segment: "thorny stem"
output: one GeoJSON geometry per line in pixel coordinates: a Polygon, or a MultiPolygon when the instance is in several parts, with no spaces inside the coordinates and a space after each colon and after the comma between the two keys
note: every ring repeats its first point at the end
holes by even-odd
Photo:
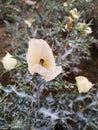
{"type": "Polygon", "coordinates": [[[37,105],[39,109],[40,107],[40,88],[42,83],[42,79],[41,79],[40,75],[37,75],[37,77],[39,80],[36,85],[37,91],[37,105]]]}
{"type": "Polygon", "coordinates": [[[37,103],[39,109],[40,107],[40,84],[38,84],[37,87],[37,103]]]}

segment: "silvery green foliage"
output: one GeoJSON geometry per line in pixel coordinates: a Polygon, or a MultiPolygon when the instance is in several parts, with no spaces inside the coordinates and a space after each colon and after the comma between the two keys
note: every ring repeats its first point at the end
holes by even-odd
{"type": "Polygon", "coordinates": [[[8,88],[6,88],[1,85],[0,88],[3,94],[2,93],[2,98],[0,101],[1,103],[2,105],[0,107],[1,111],[1,120],[0,120],[2,128],[8,128],[9,125],[11,128],[16,127],[23,129],[31,127],[35,128],[35,130],[38,129],[43,129],[41,130],[47,129],[52,130],[59,119],[61,121],[64,128],[67,129],[71,129],[73,130],[78,129],[82,130],[81,129],[85,130],[89,128],[94,129],[92,130],[97,130],[98,120],[98,104],[97,106],[98,98],[98,93],[96,90],[96,89],[91,90],[88,94],[81,94],[75,93],[68,88],[66,92],[56,92],[58,93],[55,98],[54,96],[53,98],[52,91],[45,96],[41,96],[41,92],[40,95],[40,107],[38,107],[36,93],[36,91],[30,92],[29,93],[29,89],[23,91],[22,89],[24,88],[20,88],[18,91],[15,87],[16,86],[8,86],[8,88]],[[5,102],[5,105],[3,105],[2,103],[4,102],[6,97],[9,97],[10,102],[5,102]],[[5,118],[4,120],[4,116],[5,114],[5,118]],[[3,110],[4,113],[2,113],[3,110]],[[17,124],[18,122],[18,126],[17,124]]]}
{"type": "MultiPolygon", "coordinates": [[[[94,42],[98,41],[91,36],[82,34],[76,30],[72,29],[71,31],[64,28],[67,21],[66,16],[69,16],[69,11],[74,8],[76,8],[81,12],[81,16],[80,21],[83,22],[87,20],[87,23],[95,17],[95,15],[86,15],[87,12],[92,12],[95,7],[94,2],[86,2],[86,0],[74,0],[72,4],[72,0],[67,0],[68,4],[68,8],[63,7],[63,3],[66,0],[37,0],[38,3],[34,6],[30,7],[24,4],[21,5],[18,0],[0,0],[0,3],[4,3],[8,5],[0,8],[0,23],[3,23],[10,32],[5,36],[17,39],[15,41],[7,42],[7,45],[11,45],[16,56],[15,58],[19,61],[20,65],[14,70],[10,71],[10,82],[6,86],[1,83],[0,86],[0,129],[3,130],[11,129],[11,130],[59,130],[59,128],[66,130],[98,130],[98,87],[97,83],[87,94],[79,94],[76,85],[72,82],[73,83],[68,82],[63,78],[66,74],[66,68],[69,66],[70,70],[80,73],[78,72],[82,71],[76,68],[72,68],[74,64],[79,64],[80,58],[91,59],[88,49],[89,45],[94,42]],[[42,77],[38,76],[37,74],[33,75],[29,74],[28,70],[25,55],[27,50],[28,44],[28,40],[31,38],[42,38],[46,40],[52,48],[57,64],[63,65],[63,74],[62,74],[51,82],[44,81],[42,77]],[[35,20],[30,29],[25,25],[24,20],[29,16],[35,20]],[[86,54],[86,56],[81,54],[81,52],[86,54]],[[40,11],[43,7],[44,11],[40,11]],[[58,129],[57,128],[58,124],[59,125],[58,129]],[[11,7],[11,3],[13,6],[11,7]],[[42,2],[42,4],[39,3],[42,2]]],[[[79,21],[75,20],[73,24],[75,24],[79,21]]],[[[3,73],[1,78],[1,74],[0,76],[2,82],[3,73]]],[[[7,78],[6,80],[3,82],[7,82],[7,78]]]]}

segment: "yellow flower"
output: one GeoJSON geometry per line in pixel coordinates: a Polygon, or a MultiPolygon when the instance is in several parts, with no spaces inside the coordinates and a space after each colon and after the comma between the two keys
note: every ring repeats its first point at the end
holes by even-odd
{"type": "Polygon", "coordinates": [[[80,31],[82,31],[86,33],[87,34],[93,33],[92,32],[92,30],[90,26],[89,28],[89,24],[83,23],[78,23],[77,25],[77,29],[80,31]]]}
{"type": "Polygon", "coordinates": [[[2,57],[4,58],[0,61],[2,62],[4,67],[6,70],[10,70],[15,68],[17,64],[17,60],[14,58],[13,57],[10,53],[8,53],[4,56],[6,57],[2,57]]]}
{"type": "Polygon", "coordinates": [[[60,66],[56,66],[53,54],[47,42],[41,39],[31,39],[29,42],[29,46],[28,51],[26,55],[27,60],[28,64],[28,68],[31,74],[37,73],[43,76],[46,81],[49,81],[55,78],[55,77],[61,73],[62,69],[62,67],[60,66]]]}
{"type": "Polygon", "coordinates": [[[71,14],[73,18],[79,19],[80,16],[76,8],[75,8],[69,12],[71,13],[71,14]]]}
{"type": "Polygon", "coordinates": [[[75,76],[77,86],[78,88],[79,93],[85,93],[89,91],[94,84],[93,84],[89,81],[88,80],[86,77],[82,76],[77,76],[76,78],[75,76]]]}

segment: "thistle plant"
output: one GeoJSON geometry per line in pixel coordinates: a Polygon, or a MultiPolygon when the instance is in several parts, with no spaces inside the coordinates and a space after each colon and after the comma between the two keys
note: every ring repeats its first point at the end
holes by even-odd
{"type": "Polygon", "coordinates": [[[66,0],[68,1],[60,0],[62,1],[54,0],[38,0],[34,1],[30,0],[25,0],[17,1],[10,0],[6,1],[2,0],[0,2],[1,11],[0,20],[1,20],[0,25],[6,28],[5,34],[1,35],[2,40],[0,44],[7,44],[11,49],[11,53],[9,48],[3,48],[9,52],[2,56],[0,51],[0,60],[2,63],[2,72],[0,76],[0,130],[10,129],[13,130],[80,130],[97,130],[98,128],[98,87],[98,83],[93,82],[90,78],[86,77],[82,72],[82,74],[78,72],[78,68],[75,68],[76,72],[75,77],[69,76],[67,72],[68,69],[73,70],[74,64],[80,64],[80,59],[84,58],[91,61],[91,57],[90,53],[89,48],[92,43],[96,43],[98,41],[93,36],[93,28],[92,28],[94,16],[90,16],[86,17],[88,12],[92,12],[96,8],[95,4],[93,0],[77,0],[66,0]],[[2,82],[7,82],[7,79],[9,81],[5,86],[2,82]]]}

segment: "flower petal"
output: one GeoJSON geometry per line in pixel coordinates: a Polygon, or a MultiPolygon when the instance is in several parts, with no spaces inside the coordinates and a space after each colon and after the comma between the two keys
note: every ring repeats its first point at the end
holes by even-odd
{"type": "Polygon", "coordinates": [[[93,84],[90,82],[89,82],[87,78],[82,76],[78,76],[74,79],[76,79],[76,81],[79,93],[85,93],[89,91],[94,84],[93,84]]]}
{"type": "Polygon", "coordinates": [[[55,66],[54,68],[48,69],[47,69],[39,64],[34,65],[33,67],[29,66],[28,65],[30,73],[32,74],[37,73],[41,75],[42,77],[43,75],[43,78],[47,81],[49,81],[53,79],[58,75],[60,74],[62,70],[61,66],[55,66]]]}
{"type": "Polygon", "coordinates": [[[87,34],[91,34],[92,32],[92,31],[91,27],[87,27],[85,31],[87,34]]]}
{"type": "Polygon", "coordinates": [[[31,39],[29,43],[29,46],[28,50],[27,55],[26,54],[28,64],[32,65],[37,64],[38,64],[40,59],[46,59],[49,63],[50,67],[49,65],[50,69],[52,66],[55,66],[55,62],[52,51],[51,50],[49,46],[46,41],[45,41],[41,39],[31,39]]]}

